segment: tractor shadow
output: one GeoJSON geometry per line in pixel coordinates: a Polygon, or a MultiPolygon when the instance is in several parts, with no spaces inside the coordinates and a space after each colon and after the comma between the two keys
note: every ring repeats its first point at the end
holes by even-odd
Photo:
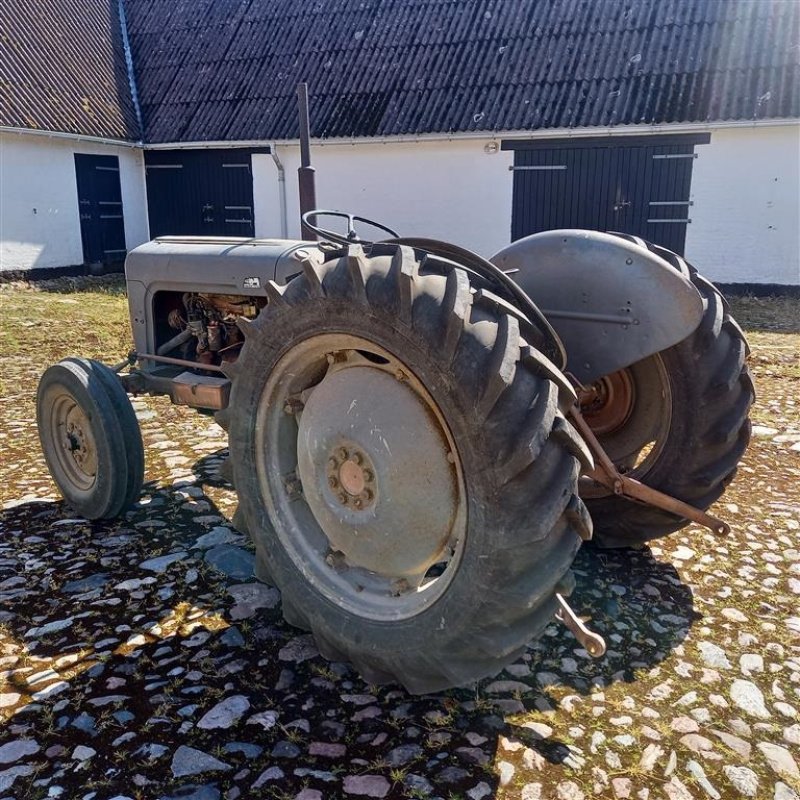
{"type": "Polygon", "coordinates": [[[200,784],[223,795],[236,787],[247,797],[293,796],[305,788],[317,789],[323,798],[341,794],[343,776],[370,774],[386,780],[389,798],[462,795],[483,782],[493,797],[500,789],[499,762],[514,764],[518,774],[556,779],[587,757],[585,742],[568,743],[562,735],[592,694],[620,682],[633,682],[669,656],[696,619],[690,591],[670,564],[659,562],[647,551],[581,551],[574,567],[578,585],[571,601],[579,615],[591,615],[591,626],[606,637],[609,652],[601,660],[590,660],[565,628],[554,622],[517,663],[493,680],[435,695],[412,696],[397,686],[369,687],[345,664],[325,662],[308,636],[282,621],[279,603],[252,615],[238,608],[228,588],[244,582],[211,569],[196,541],[212,529],[231,526],[213,498],[230,489],[223,476],[224,449],[205,456],[192,465],[197,481],[176,487],[149,483],[142,501],[120,521],[93,522],[77,519],[60,503],[31,501],[0,513],[0,667],[3,671],[0,744],[33,737],[39,749],[25,760],[12,790],[17,797],[45,796],[49,784],[64,786],[65,796],[128,794],[134,785],[143,796],[172,797],[200,784]],[[174,754],[182,744],[207,753],[226,765],[200,775],[176,776],[172,771],[174,754]],[[222,698],[244,695],[250,708],[228,728],[208,728],[197,724],[222,698]],[[186,556],[155,572],[140,566],[151,559],[184,552],[186,556]],[[72,757],[79,744],[96,752],[84,763],[72,757]]]}

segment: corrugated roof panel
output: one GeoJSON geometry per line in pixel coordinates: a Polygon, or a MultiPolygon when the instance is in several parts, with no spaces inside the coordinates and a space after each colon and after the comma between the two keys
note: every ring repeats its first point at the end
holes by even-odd
{"type": "Polygon", "coordinates": [[[39,0],[35,4],[25,0],[5,0],[3,7],[3,35],[0,39],[0,86],[4,87],[0,111],[0,123],[5,126],[58,131],[109,138],[136,140],[140,133],[131,97],[128,73],[125,61],[117,2],[113,0],[39,0]]]}
{"type": "MultiPolygon", "coordinates": [[[[800,116],[799,61],[800,3],[772,0],[476,0],[124,0],[147,141],[296,138],[297,132],[295,85],[301,79],[310,83],[313,135],[332,137],[463,131],[493,131],[800,116]]],[[[98,116],[114,111],[98,100],[98,116]]],[[[73,48],[73,59],[84,59],[84,51],[73,48]]]]}

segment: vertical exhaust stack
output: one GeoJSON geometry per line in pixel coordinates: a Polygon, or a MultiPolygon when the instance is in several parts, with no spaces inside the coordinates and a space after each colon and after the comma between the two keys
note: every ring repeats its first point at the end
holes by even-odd
{"type": "Polygon", "coordinates": [[[301,165],[298,170],[299,200],[301,220],[301,234],[303,239],[315,241],[317,237],[302,221],[303,214],[316,209],[315,170],[311,165],[310,150],[310,128],[307,83],[299,83],[297,88],[299,111],[301,165]]]}

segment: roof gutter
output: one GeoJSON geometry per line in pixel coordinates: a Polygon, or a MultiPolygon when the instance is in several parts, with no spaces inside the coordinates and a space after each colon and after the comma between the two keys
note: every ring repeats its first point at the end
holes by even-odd
{"type": "MultiPolygon", "coordinates": [[[[668,123],[656,125],[636,125],[519,131],[487,131],[371,137],[359,137],[320,139],[311,139],[315,147],[367,144],[415,143],[422,142],[483,140],[492,139],[515,140],[606,136],[621,137],[629,135],[705,132],[717,130],[796,126],[800,125],[800,118],[776,118],[760,120],[742,120],[699,123],[668,123]]],[[[229,148],[244,148],[290,146],[299,147],[299,139],[275,140],[260,139],[235,141],[223,140],[188,142],[175,142],[148,144],[141,141],[130,141],[62,132],[5,126],[0,126],[0,132],[22,135],[33,135],[148,150],[229,148]]]]}
{"type": "MultiPolygon", "coordinates": [[[[742,120],[696,123],[668,123],[652,125],[635,125],[596,127],[543,129],[522,131],[483,131],[421,134],[375,137],[349,137],[318,139],[311,140],[315,147],[367,144],[380,144],[499,139],[509,140],[581,138],[603,136],[620,137],[630,135],[703,132],[728,129],[792,126],[800,125],[800,118],[776,118],[759,120],[742,120]]],[[[300,147],[300,139],[274,140],[254,140],[228,141],[224,140],[144,144],[143,148],[147,150],[222,148],[242,148],[286,146],[300,147]]]]}
{"type": "Polygon", "coordinates": [[[17,135],[31,135],[46,138],[51,138],[68,140],[130,148],[141,148],[143,142],[115,139],[63,132],[42,130],[7,126],[0,126],[0,133],[7,133],[17,135]]]}

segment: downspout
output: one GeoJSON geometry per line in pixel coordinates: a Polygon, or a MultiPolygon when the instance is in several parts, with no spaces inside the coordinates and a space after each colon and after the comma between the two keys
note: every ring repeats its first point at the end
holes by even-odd
{"type": "Polygon", "coordinates": [[[288,238],[288,218],[286,188],[285,172],[284,167],[278,156],[276,146],[273,142],[269,148],[278,173],[278,184],[280,215],[280,224],[281,236],[284,240],[288,238]]]}

